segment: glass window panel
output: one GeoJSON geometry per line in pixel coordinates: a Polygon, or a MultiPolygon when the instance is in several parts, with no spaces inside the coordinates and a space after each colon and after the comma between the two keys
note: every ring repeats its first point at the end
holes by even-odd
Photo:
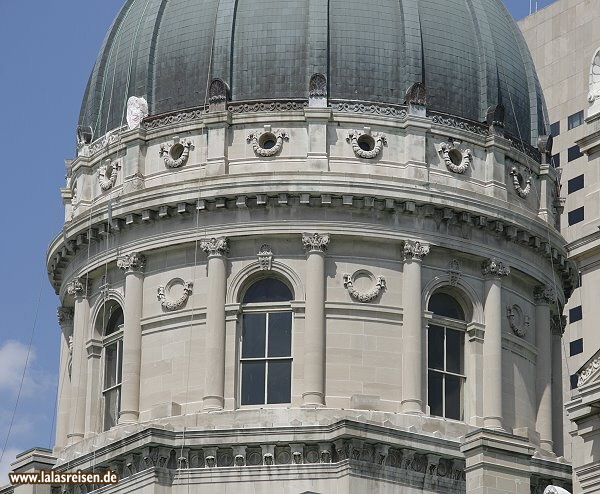
{"type": "Polygon", "coordinates": [[[287,403],[291,403],[291,360],[284,360],[282,361],[268,361],[267,404],[287,403]]]}
{"type": "Polygon", "coordinates": [[[118,376],[117,373],[117,364],[118,360],[117,353],[118,353],[117,346],[116,342],[105,348],[105,378],[104,389],[107,389],[116,385],[118,376]]]}
{"type": "Polygon", "coordinates": [[[120,406],[120,388],[116,388],[105,393],[104,394],[104,431],[109,429],[117,424],[120,406]]]}
{"type": "Polygon", "coordinates": [[[289,301],[293,299],[291,291],[287,285],[281,281],[272,278],[260,279],[252,285],[250,287],[246,292],[243,299],[243,303],[274,302],[278,302],[289,301]]]}
{"type": "Polygon", "coordinates": [[[111,312],[108,316],[108,322],[106,326],[105,335],[107,336],[115,332],[120,329],[124,322],[124,316],[121,307],[111,308],[111,312]]]}
{"type": "Polygon", "coordinates": [[[443,404],[442,399],[443,379],[442,375],[436,372],[431,372],[430,370],[428,377],[428,402],[430,409],[430,415],[443,416],[443,404]]]}
{"type": "Polygon", "coordinates": [[[265,367],[266,363],[263,361],[247,361],[242,363],[242,368],[241,405],[248,405],[265,404],[265,367]]]}
{"type": "Polygon", "coordinates": [[[119,384],[122,383],[122,376],[123,354],[123,340],[120,340],[117,342],[118,350],[117,374],[117,381],[119,384]]]}
{"type": "Polygon", "coordinates": [[[284,313],[269,313],[269,320],[268,347],[268,357],[286,357],[291,356],[291,334],[292,316],[291,312],[286,312],[284,313]]]}
{"type": "Polygon", "coordinates": [[[259,314],[244,314],[243,319],[242,342],[242,358],[265,358],[266,327],[266,313],[261,313],[259,314]]]}
{"type": "Polygon", "coordinates": [[[428,367],[431,368],[443,370],[444,368],[444,328],[430,324],[428,331],[428,367]]]}
{"type": "Polygon", "coordinates": [[[461,407],[461,395],[462,379],[458,377],[449,375],[445,375],[445,400],[446,410],[445,417],[457,420],[462,420],[461,407]]]}
{"type": "Polygon", "coordinates": [[[461,332],[446,328],[446,371],[461,374],[463,370],[463,358],[462,354],[463,348],[463,336],[461,332]]]}
{"type": "Polygon", "coordinates": [[[569,212],[568,213],[568,223],[570,226],[580,222],[584,220],[584,207],[581,207],[569,212]]]}
{"type": "Polygon", "coordinates": [[[465,320],[464,311],[458,302],[451,296],[445,293],[435,293],[431,296],[428,307],[428,310],[433,312],[434,314],[454,319],[465,320]]]}

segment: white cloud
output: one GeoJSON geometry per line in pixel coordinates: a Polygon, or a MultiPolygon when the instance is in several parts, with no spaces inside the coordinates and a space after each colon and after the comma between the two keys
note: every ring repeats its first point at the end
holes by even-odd
{"type": "MultiPolygon", "coordinates": [[[[0,392],[5,391],[15,394],[18,392],[27,358],[28,347],[18,341],[10,340],[0,347],[0,392]]],[[[28,369],[23,384],[22,395],[26,396],[33,394],[35,385],[31,377],[31,373],[28,369]]],[[[34,349],[32,347],[27,364],[29,370],[36,356],[34,349]]]]}
{"type": "Polygon", "coordinates": [[[8,475],[11,470],[10,464],[14,462],[16,455],[22,452],[20,450],[12,448],[7,448],[7,449],[2,456],[2,460],[0,462],[0,487],[9,484],[8,475]]]}

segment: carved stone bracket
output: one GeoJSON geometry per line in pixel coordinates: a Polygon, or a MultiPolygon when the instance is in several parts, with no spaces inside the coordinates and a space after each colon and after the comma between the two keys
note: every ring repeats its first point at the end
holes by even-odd
{"type": "Polygon", "coordinates": [[[319,251],[324,252],[328,247],[330,240],[330,234],[306,233],[302,233],[302,241],[304,248],[308,251],[319,251]]]}
{"type": "Polygon", "coordinates": [[[161,304],[162,308],[166,311],[174,311],[184,307],[193,291],[193,282],[186,282],[178,278],[172,280],[165,286],[159,286],[157,290],[157,297],[161,304]],[[166,293],[171,290],[173,286],[179,284],[183,286],[183,292],[181,296],[175,300],[168,299],[166,293]]]}
{"type": "Polygon", "coordinates": [[[224,237],[219,237],[200,241],[200,248],[209,256],[225,256],[229,251],[229,242],[228,238],[224,237]]]}
{"type": "Polygon", "coordinates": [[[515,335],[521,337],[525,336],[530,325],[530,318],[528,315],[524,315],[522,310],[517,304],[507,306],[507,315],[509,322],[511,328],[515,335]]]}
{"type": "Polygon", "coordinates": [[[418,241],[405,241],[403,249],[403,253],[404,261],[421,261],[425,256],[429,254],[430,248],[429,246],[418,241]]]}
{"type": "Polygon", "coordinates": [[[360,302],[369,302],[375,299],[386,287],[386,282],[383,276],[374,277],[370,272],[363,270],[359,270],[352,275],[348,274],[344,274],[344,287],[347,289],[350,296],[360,302]],[[365,292],[361,292],[354,287],[355,280],[359,277],[364,277],[365,275],[372,280],[372,288],[365,292]]]}
{"type": "Polygon", "coordinates": [[[271,131],[270,126],[266,125],[262,133],[252,133],[248,135],[247,142],[251,144],[256,155],[264,157],[270,157],[274,156],[281,151],[284,141],[289,141],[289,137],[287,133],[279,131],[271,131]]]}
{"type": "Polygon", "coordinates": [[[463,174],[468,169],[472,162],[472,153],[470,149],[460,150],[456,147],[457,143],[450,141],[441,144],[440,148],[445,164],[450,171],[457,174],[463,174]]]}
{"type": "Polygon", "coordinates": [[[351,144],[353,152],[357,157],[367,159],[372,159],[378,156],[381,152],[384,146],[387,145],[387,139],[383,134],[375,132],[371,132],[370,128],[366,127],[363,131],[354,130],[349,133],[346,139],[347,142],[351,144]]]}
{"type": "Polygon", "coordinates": [[[483,261],[481,267],[483,277],[484,276],[502,277],[510,275],[510,268],[500,261],[495,258],[491,258],[483,261]]]}
{"type": "Polygon", "coordinates": [[[257,255],[261,270],[265,271],[269,271],[272,269],[273,253],[271,247],[267,244],[263,244],[260,249],[257,255]]]}
{"type": "Polygon", "coordinates": [[[531,191],[532,186],[531,183],[532,183],[531,176],[527,179],[525,183],[525,187],[522,187],[521,179],[519,177],[520,175],[516,167],[513,167],[510,173],[513,179],[513,183],[514,189],[518,195],[522,198],[527,198],[531,191]]]}
{"type": "Polygon", "coordinates": [[[107,162],[98,169],[98,179],[100,187],[102,191],[107,191],[111,189],[115,184],[117,179],[118,171],[121,167],[120,163],[116,161],[112,162],[108,158],[107,162]]]}
{"type": "Polygon", "coordinates": [[[117,267],[129,273],[132,272],[142,272],[145,267],[146,262],[146,258],[143,254],[136,252],[135,252],[121,256],[117,259],[117,267]]]}
{"type": "Polygon", "coordinates": [[[544,304],[547,305],[553,303],[556,299],[556,295],[555,291],[552,286],[543,285],[539,285],[534,288],[533,294],[536,305],[540,305],[544,304]]]}
{"type": "Polygon", "coordinates": [[[186,164],[188,160],[190,150],[193,146],[192,141],[188,140],[180,141],[178,137],[175,137],[173,143],[160,145],[159,156],[164,159],[165,165],[170,168],[178,168],[186,164]]]}

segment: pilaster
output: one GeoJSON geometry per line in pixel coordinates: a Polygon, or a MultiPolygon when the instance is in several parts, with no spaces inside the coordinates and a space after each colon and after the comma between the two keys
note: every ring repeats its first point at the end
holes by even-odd
{"type": "Polygon", "coordinates": [[[231,124],[231,116],[229,112],[225,111],[216,112],[205,115],[204,120],[208,131],[207,140],[207,156],[206,175],[209,176],[223,175],[228,173],[227,144],[227,135],[228,129],[231,124]]]}
{"type": "Polygon", "coordinates": [[[57,310],[58,321],[61,328],[60,347],[60,366],[57,402],[57,411],[55,443],[55,451],[59,451],[66,446],[69,427],[69,418],[71,395],[71,380],[73,340],[74,312],[73,308],[61,306],[59,306],[57,310]]]}

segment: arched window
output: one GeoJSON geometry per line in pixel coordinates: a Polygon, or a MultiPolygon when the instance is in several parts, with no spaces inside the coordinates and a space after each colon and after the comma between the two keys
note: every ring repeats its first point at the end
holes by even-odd
{"type": "Polygon", "coordinates": [[[465,379],[464,370],[464,336],[466,329],[465,314],[462,307],[455,298],[445,292],[436,292],[431,296],[428,307],[429,311],[433,312],[433,317],[429,325],[428,334],[428,403],[431,415],[439,416],[463,421],[463,391],[465,379]]]}
{"type": "Polygon", "coordinates": [[[124,318],[122,309],[118,304],[109,302],[103,308],[98,316],[103,336],[104,369],[103,388],[102,394],[103,400],[103,430],[108,430],[117,424],[119,417],[121,402],[122,366],[123,344],[123,328],[124,318]]]}
{"type": "Polygon", "coordinates": [[[292,340],[292,315],[289,303],[293,298],[292,292],[286,284],[274,278],[266,278],[257,281],[251,285],[245,293],[242,302],[242,325],[240,363],[240,405],[251,405],[291,403],[292,340]]]}

